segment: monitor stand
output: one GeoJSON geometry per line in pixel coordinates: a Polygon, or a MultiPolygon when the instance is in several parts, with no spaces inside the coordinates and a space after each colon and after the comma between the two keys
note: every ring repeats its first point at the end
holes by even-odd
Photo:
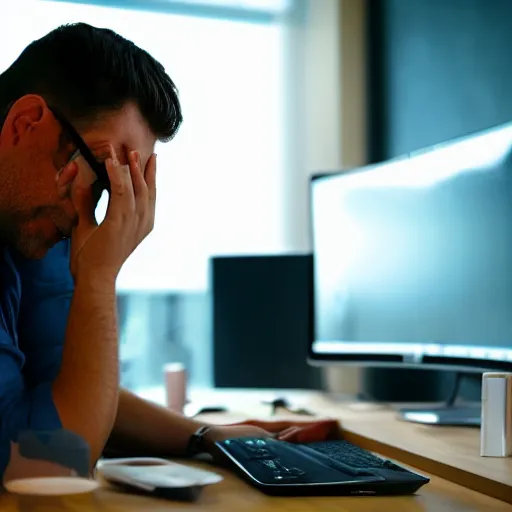
{"type": "Polygon", "coordinates": [[[457,426],[480,427],[481,421],[481,403],[465,404],[456,404],[463,375],[462,373],[457,373],[453,390],[443,406],[438,407],[426,408],[403,408],[399,410],[400,417],[404,420],[418,423],[439,425],[442,426],[457,426]]]}

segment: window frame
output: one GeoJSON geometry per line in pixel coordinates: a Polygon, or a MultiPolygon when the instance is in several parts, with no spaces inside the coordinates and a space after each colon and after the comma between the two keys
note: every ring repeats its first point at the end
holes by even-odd
{"type": "Polygon", "coordinates": [[[186,0],[41,0],[44,1],[54,1],[65,3],[86,4],[105,7],[129,10],[139,10],[148,12],[152,12],[208,18],[223,19],[253,23],[270,24],[281,19],[282,15],[303,3],[303,0],[287,0],[288,5],[281,9],[261,8],[260,9],[241,6],[239,7],[219,4],[213,5],[203,2],[190,2],[186,0]]]}

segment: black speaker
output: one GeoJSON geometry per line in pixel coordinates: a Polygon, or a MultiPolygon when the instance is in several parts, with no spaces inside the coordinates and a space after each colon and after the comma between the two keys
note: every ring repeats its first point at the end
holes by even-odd
{"type": "Polygon", "coordinates": [[[321,389],[321,377],[319,369],[309,366],[306,361],[309,341],[313,332],[312,299],[313,259],[311,254],[295,255],[225,256],[212,258],[210,268],[212,308],[214,363],[214,386],[219,387],[321,389]]]}

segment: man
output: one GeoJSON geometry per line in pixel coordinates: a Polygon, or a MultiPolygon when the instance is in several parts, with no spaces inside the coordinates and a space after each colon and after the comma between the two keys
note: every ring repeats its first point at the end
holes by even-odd
{"type": "Polygon", "coordinates": [[[336,434],[336,422],[311,423],[304,428],[287,424],[262,424],[255,422],[233,426],[209,427],[145,401],[119,387],[115,283],[120,267],[153,227],[156,195],[156,141],[171,140],[183,120],[175,86],[160,64],[144,51],[111,31],[80,24],[61,27],[30,45],[0,78],[0,474],[10,478],[41,473],[36,464],[23,465],[17,443],[21,432],[71,431],[87,442],[90,452],[90,469],[106,448],[128,455],[192,455],[200,451],[214,451],[214,441],[236,436],[266,433],[263,426],[290,440],[319,439],[336,434]],[[108,211],[101,225],[96,224],[94,211],[102,186],[110,186],[108,211]]]}

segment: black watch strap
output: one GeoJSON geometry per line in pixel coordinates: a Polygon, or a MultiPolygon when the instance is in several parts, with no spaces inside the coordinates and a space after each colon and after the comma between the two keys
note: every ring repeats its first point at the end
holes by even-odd
{"type": "Polygon", "coordinates": [[[186,457],[192,457],[201,453],[205,453],[204,444],[204,437],[212,427],[204,425],[199,428],[190,438],[187,445],[186,452],[186,457]]]}

